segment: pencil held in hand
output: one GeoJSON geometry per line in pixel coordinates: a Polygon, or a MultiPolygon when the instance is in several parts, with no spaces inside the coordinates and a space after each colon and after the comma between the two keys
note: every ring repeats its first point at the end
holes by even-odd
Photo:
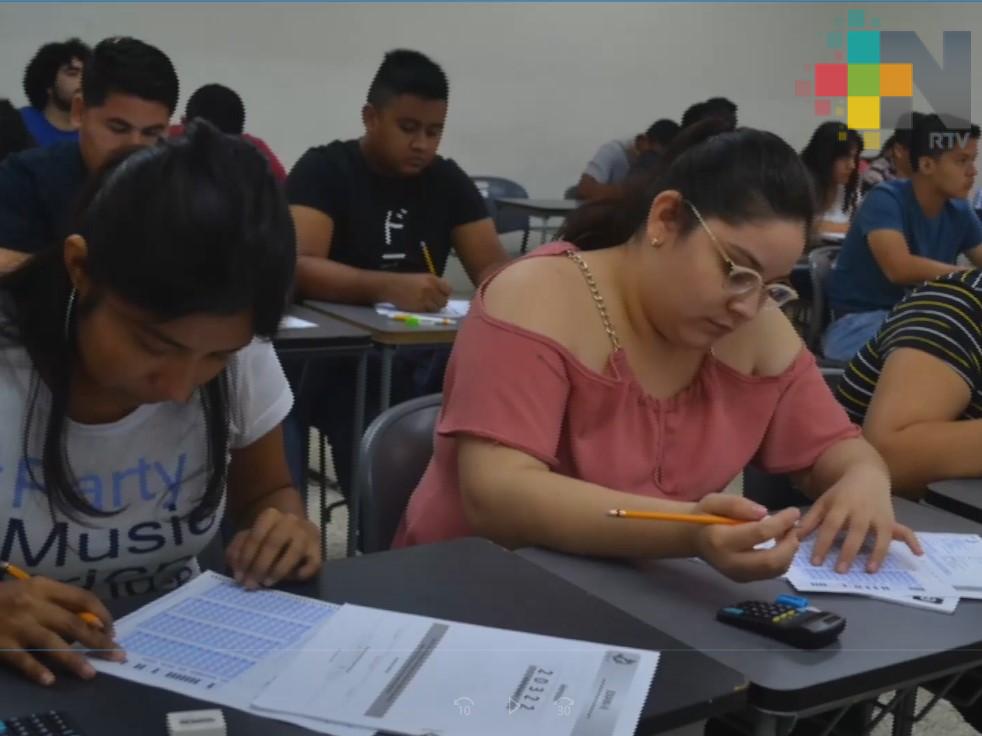
{"type": "MultiPolygon", "coordinates": [[[[29,580],[31,576],[27,573],[12,563],[4,561],[0,563],[0,571],[18,580],[29,580]]],[[[104,626],[102,620],[92,613],[87,611],[84,611],[77,614],[84,622],[101,630],[104,626]]]]}
{"type": "Polygon", "coordinates": [[[429,250],[424,241],[420,241],[421,250],[427,266],[429,273],[435,276],[437,275],[435,265],[429,250]]]}
{"type": "Polygon", "coordinates": [[[630,519],[658,521],[668,521],[709,525],[721,524],[726,525],[735,525],[745,523],[744,521],[710,514],[693,514],[626,510],[622,509],[611,509],[606,514],[611,517],[630,519]]]}

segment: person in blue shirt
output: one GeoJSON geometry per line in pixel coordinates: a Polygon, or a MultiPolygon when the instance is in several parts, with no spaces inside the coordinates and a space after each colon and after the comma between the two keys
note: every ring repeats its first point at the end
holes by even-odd
{"type": "Polygon", "coordinates": [[[178,79],[170,59],[155,47],[133,38],[113,37],[99,43],[90,57],[83,80],[81,93],[73,99],[72,115],[79,125],[79,140],[64,142],[11,155],[0,164],[0,271],[12,269],[32,254],[63,240],[75,200],[90,172],[95,172],[117,152],[125,148],[155,144],[164,136],[178,99],[178,79]]]}
{"type": "Polygon", "coordinates": [[[828,298],[834,317],[824,336],[823,352],[827,359],[846,361],[852,358],[875,334],[891,308],[903,298],[909,288],[965,267],[956,265],[957,256],[964,254],[974,266],[982,266],[982,224],[966,199],[973,186],[977,171],[975,164],[980,128],[969,123],[948,125],[936,113],[916,119],[912,132],[910,150],[913,173],[910,179],[884,182],[868,192],[850,227],[828,281],[828,298]]]}
{"type": "Polygon", "coordinates": [[[47,146],[63,141],[74,141],[78,139],[78,130],[71,117],[72,100],[81,88],[82,72],[92,50],[77,37],[66,41],[46,44],[39,49],[26,68],[22,85],[30,104],[20,109],[20,113],[26,127],[39,146],[47,146]]]}

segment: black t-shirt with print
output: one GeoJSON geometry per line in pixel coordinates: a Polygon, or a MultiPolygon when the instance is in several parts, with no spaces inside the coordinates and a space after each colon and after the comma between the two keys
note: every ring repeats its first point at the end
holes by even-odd
{"type": "Polygon", "coordinates": [[[387,177],[371,171],[357,140],[339,141],[309,149],[294,166],[287,179],[286,190],[290,204],[310,207],[325,213],[333,219],[334,229],[329,258],[360,269],[402,272],[427,272],[422,249],[423,242],[432,256],[437,272],[442,275],[451,246],[451,232],[455,227],[488,217],[486,205],[472,180],[451,160],[438,157],[419,175],[411,177],[387,177]]]}

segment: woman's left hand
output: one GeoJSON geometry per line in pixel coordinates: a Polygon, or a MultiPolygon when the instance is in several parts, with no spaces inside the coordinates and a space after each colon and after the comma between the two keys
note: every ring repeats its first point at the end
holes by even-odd
{"type": "Polygon", "coordinates": [[[822,565],[840,534],[845,534],[834,570],[840,574],[848,571],[869,534],[873,536],[873,547],[865,570],[872,573],[878,570],[887,554],[890,542],[895,539],[904,541],[915,554],[920,555],[924,553],[913,531],[895,520],[888,477],[880,469],[867,467],[847,473],[824,492],[803,517],[798,528],[799,539],[804,539],[817,529],[811,564],[822,565]]]}
{"type": "Polygon", "coordinates": [[[251,528],[238,532],[226,550],[226,562],[237,582],[250,589],[272,586],[285,579],[296,580],[305,580],[317,573],[322,563],[320,547],[319,530],[316,525],[304,518],[272,508],[267,508],[257,516],[251,528]]]}

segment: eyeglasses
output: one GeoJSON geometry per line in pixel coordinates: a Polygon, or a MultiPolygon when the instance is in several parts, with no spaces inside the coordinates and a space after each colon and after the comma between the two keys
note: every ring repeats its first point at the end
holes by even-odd
{"type": "Polygon", "coordinates": [[[689,200],[684,200],[695,216],[710,239],[727,269],[725,283],[727,292],[737,297],[742,297],[757,292],[762,302],[766,299],[771,299],[779,308],[799,298],[797,292],[788,285],[781,283],[765,283],[761,274],[754,269],[737,265],[727,254],[720,241],[708,226],[697,208],[689,200]]]}

